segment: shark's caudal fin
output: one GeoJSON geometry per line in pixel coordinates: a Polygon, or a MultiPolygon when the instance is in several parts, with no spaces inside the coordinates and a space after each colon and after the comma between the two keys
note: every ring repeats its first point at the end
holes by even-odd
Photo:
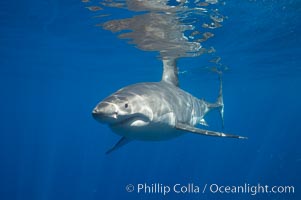
{"type": "Polygon", "coordinates": [[[221,115],[222,125],[223,129],[224,127],[224,110],[223,93],[222,76],[222,72],[218,70],[214,70],[214,72],[216,72],[219,76],[219,80],[220,84],[218,97],[216,102],[214,103],[208,103],[207,105],[209,109],[213,109],[217,108],[219,109],[220,117],[221,115]]]}
{"type": "Polygon", "coordinates": [[[219,76],[219,79],[220,85],[218,98],[216,104],[218,104],[219,108],[219,112],[221,117],[222,122],[222,126],[224,129],[224,105],[223,98],[222,79],[222,72],[218,72],[219,76]]]}

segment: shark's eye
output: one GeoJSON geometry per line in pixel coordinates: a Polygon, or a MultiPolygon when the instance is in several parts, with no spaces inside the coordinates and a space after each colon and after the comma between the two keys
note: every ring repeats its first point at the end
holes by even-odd
{"type": "Polygon", "coordinates": [[[128,103],[127,103],[124,105],[126,109],[127,107],[128,109],[128,103]]]}

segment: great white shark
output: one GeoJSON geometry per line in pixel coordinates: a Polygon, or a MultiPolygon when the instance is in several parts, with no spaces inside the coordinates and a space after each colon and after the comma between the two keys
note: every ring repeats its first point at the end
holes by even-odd
{"type": "Polygon", "coordinates": [[[211,103],[197,98],[183,90],[179,87],[178,74],[176,63],[176,59],[163,59],[163,73],[161,82],[147,82],[139,83],[125,87],[119,90],[98,103],[92,112],[93,117],[99,122],[104,124],[108,124],[111,130],[122,137],[107,153],[111,152],[133,140],[153,141],[166,140],[180,136],[187,132],[209,136],[237,138],[240,139],[246,139],[246,137],[209,130],[201,129],[194,126],[200,124],[208,126],[204,118],[207,113],[215,109],[219,109],[223,121],[224,109],[222,87],[221,73],[219,74],[220,80],[220,86],[219,93],[216,103],[211,103]]]}

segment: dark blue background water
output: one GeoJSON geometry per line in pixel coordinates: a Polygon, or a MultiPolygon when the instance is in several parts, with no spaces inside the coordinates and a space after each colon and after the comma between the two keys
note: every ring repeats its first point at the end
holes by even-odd
{"type": "MultiPolygon", "coordinates": [[[[103,153],[116,142],[119,138],[106,127],[93,120],[90,113],[97,102],[121,87],[137,82],[161,80],[161,64],[155,52],[143,52],[117,39],[115,35],[94,26],[97,22],[81,2],[76,0],[62,1],[51,0],[37,1],[1,1],[0,6],[0,179],[0,199],[39,200],[70,199],[163,199],[161,194],[147,194],[127,193],[125,189],[126,184],[150,183],[160,183],[169,185],[193,183],[201,186],[214,183],[222,185],[264,184],[271,185],[295,185],[295,194],[261,194],[256,196],[237,194],[191,194],[180,195],[169,194],[166,199],[301,199],[301,156],[300,89],[301,83],[300,52],[300,22],[301,2],[297,0],[285,1],[229,1],[222,9],[222,13],[229,17],[222,28],[215,31],[215,37],[206,45],[213,45],[224,63],[231,68],[224,75],[225,132],[248,136],[249,140],[239,140],[205,137],[191,134],[169,141],[153,143],[141,142],[133,142],[108,156],[103,153]]],[[[196,96],[214,101],[217,95],[218,84],[216,75],[200,69],[208,64],[202,58],[180,59],[179,68],[189,72],[180,76],[182,87],[196,96]]],[[[212,113],[207,117],[212,129],[221,131],[221,124],[217,113],[212,113]]]]}

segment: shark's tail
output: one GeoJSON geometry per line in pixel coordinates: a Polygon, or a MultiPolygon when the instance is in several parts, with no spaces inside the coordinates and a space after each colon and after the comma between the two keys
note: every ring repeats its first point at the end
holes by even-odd
{"type": "Polygon", "coordinates": [[[220,105],[219,106],[219,111],[221,118],[222,122],[222,126],[224,129],[224,104],[223,97],[222,82],[222,72],[218,72],[219,76],[219,80],[220,84],[219,93],[216,104],[220,105]]]}
{"type": "Polygon", "coordinates": [[[223,93],[222,76],[222,71],[220,71],[216,69],[212,70],[217,73],[219,77],[219,82],[220,84],[218,97],[216,102],[208,105],[208,106],[210,109],[214,109],[218,108],[219,110],[220,115],[222,122],[222,126],[224,129],[224,110],[223,93]]]}

